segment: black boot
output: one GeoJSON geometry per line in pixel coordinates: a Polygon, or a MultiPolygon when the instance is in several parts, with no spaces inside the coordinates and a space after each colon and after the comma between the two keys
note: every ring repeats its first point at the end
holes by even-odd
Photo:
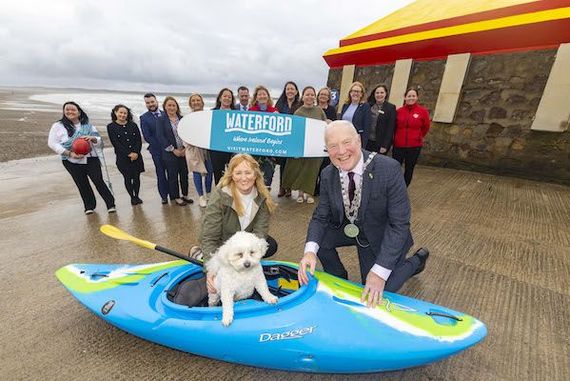
{"type": "Polygon", "coordinates": [[[423,271],[424,271],[429,254],[430,254],[428,249],[424,248],[420,248],[414,255],[415,256],[419,259],[420,263],[418,267],[414,273],[413,276],[417,275],[423,271]]]}

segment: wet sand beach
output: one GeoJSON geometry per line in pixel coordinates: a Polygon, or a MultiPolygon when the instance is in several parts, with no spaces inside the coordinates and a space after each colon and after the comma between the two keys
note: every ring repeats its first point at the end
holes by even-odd
{"type": "MultiPolygon", "coordinates": [[[[65,92],[65,90],[50,89],[0,88],[0,162],[49,155],[53,153],[47,145],[47,137],[52,124],[61,118],[61,106],[44,102],[29,100],[30,96],[43,93],[65,92]]],[[[97,126],[100,133],[106,139],[107,147],[110,144],[106,138],[106,131],[105,127],[111,119],[92,118],[91,122],[97,126]]]]}
{"type": "MultiPolygon", "coordinates": [[[[202,211],[196,204],[183,208],[173,205],[161,205],[155,183],[154,169],[148,153],[144,152],[146,171],[142,177],[141,206],[131,207],[111,149],[105,151],[119,212],[109,216],[99,195],[96,214],[85,217],[78,192],[56,155],[51,154],[46,144],[48,128],[60,116],[59,112],[37,111],[22,115],[21,111],[1,110],[2,154],[10,160],[44,154],[50,155],[0,163],[0,277],[4,285],[0,306],[0,380],[211,380],[319,380],[566,380],[570,379],[570,214],[570,187],[449,169],[418,166],[410,190],[415,248],[426,246],[432,251],[426,270],[403,286],[401,293],[473,315],[487,324],[489,335],[482,343],[455,356],[424,367],[372,375],[317,375],[266,370],[213,360],[177,351],[142,340],[109,325],[89,312],[71,296],[55,277],[55,270],[70,263],[153,263],[173,259],[168,256],[104,236],[98,230],[101,224],[110,223],[138,237],[184,252],[195,242],[202,211]],[[34,122],[19,121],[26,116],[34,122]]],[[[279,206],[271,222],[270,234],[280,243],[276,259],[297,262],[302,253],[307,226],[314,206],[276,197],[279,206]]],[[[344,248],[341,252],[352,280],[359,281],[357,257],[354,250],[344,248]]],[[[14,96],[0,91],[0,99],[14,96]]],[[[191,184],[191,198],[198,199],[191,184]]]]}

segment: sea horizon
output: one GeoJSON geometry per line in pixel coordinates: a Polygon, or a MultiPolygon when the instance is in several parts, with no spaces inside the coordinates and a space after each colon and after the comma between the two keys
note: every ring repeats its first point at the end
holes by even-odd
{"type": "MultiPolygon", "coordinates": [[[[6,86],[0,85],[0,94],[4,96],[0,100],[0,110],[46,112],[61,112],[61,106],[68,101],[73,101],[79,104],[92,120],[110,119],[110,114],[113,107],[118,104],[122,104],[130,108],[133,115],[137,120],[147,110],[143,98],[145,92],[137,91],[125,91],[102,89],[70,88],[35,86],[6,86]],[[5,93],[12,91],[18,92],[14,98],[10,100],[10,94],[5,93]]],[[[160,106],[166,96],[173,96],[179,103],[182,114],[186,114],[192,112],[188,104],[188,99],[193,92],[154,92],[160,106]]],[[[212,109],[215,105],[217,94],[205,93],[200,93],[205,101],[204,109],[212,109]]],[[[276,97],[272,97],[276,102],[276,97]]]]}

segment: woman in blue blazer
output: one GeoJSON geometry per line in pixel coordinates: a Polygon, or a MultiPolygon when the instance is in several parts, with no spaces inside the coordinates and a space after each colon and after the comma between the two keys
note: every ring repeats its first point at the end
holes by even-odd
{"type": "Polygon", "coordinates": [[[163,107],[165,114],[157,119],[156,130],[157,138],[161,151],[163,163],[166,169],[170,200],[175,202],[178,206],[184,206],[190,203],[194,203],[192,199],[188,198],[188,169],[185,157],[185,149],[177,131],[179,121],[182,117],[178,103],[174,97],[167,96],[163,103],[163,107]]]}
{"type": "Polygon", "coordinates": [[[366,102],[364,86],[359,82],[353,82],[350,87],[347,98],[342,108],[340,119],[348,121],[352,123],[360,136],[362,147],[366,147],[368,140],[369,131],[372,121],[372,115],[370,105],[366,102]]]}

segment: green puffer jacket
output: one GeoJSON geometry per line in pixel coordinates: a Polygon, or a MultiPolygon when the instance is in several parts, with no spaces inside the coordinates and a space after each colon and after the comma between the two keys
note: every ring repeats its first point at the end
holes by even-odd
{"type": "MultiPolygon", "coordinates": [[[[228,239],[238,231],[242,230],[229,186],[221,189],[214,187],[212,190],[211,196],[203,218],[201,232],[199,238],[200,245],[205,256],[203,260],[207,261],[216,250],[228,239]]],[[[269,227],[269,220],[270,214],[266,204],[265,199],[261,194],[257,193],[257,189],[254,187],[253,191],[256,195],[252,209],[252,219],[245,231],[253,233],[262,238],[266,238],[269,227]]]]}

